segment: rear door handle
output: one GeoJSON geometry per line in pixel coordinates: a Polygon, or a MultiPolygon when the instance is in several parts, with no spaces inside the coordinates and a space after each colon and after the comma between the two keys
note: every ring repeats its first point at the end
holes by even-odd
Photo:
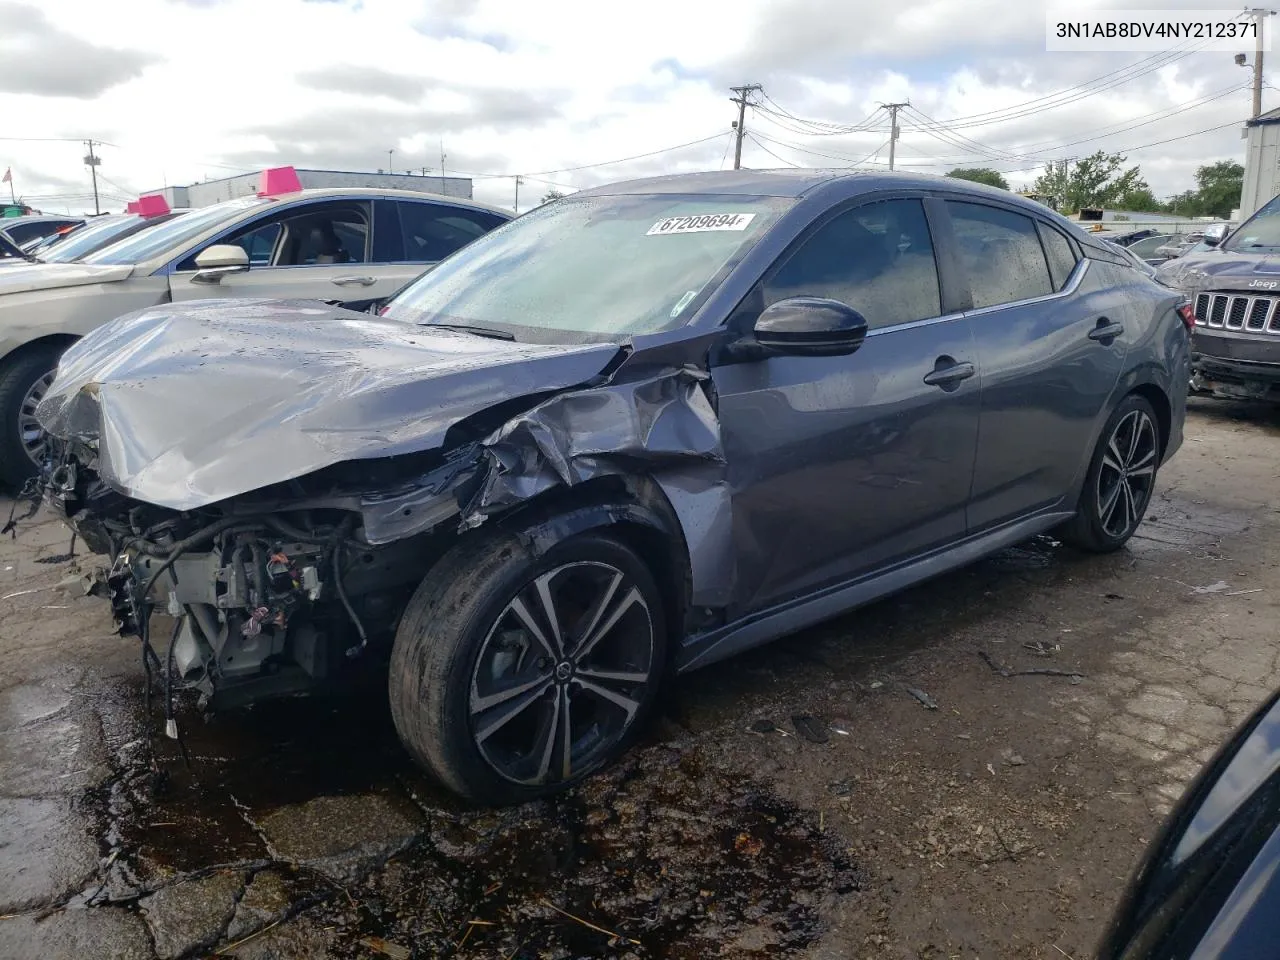
{"type": "Polygon", "coordinates": [[[971,362],[954,362],[947,358],[939,358],[938,364],[933,371],[923,377],[923,382],[928,385],[945,387],[958,383],[975,375],[976,369],[971,362]],[[950,361],[949,365],[941,365],[950,361]]]}
{"type": "Polygon", "coordinates": [[[1106,317],[1099,318],[1095,327],[1088,335],[1089,339],[1096,341],[1102,341],[1114,339],[1124,332],[1124,328],[1122,324],[1109,321],[1106,317]]]}
{"type": "Polygon", "coordinates": [[[332,279],[332,283],[342,286],[358,285],[363,286],[371,286],[376,282],[375,278],[367,276],[345,276],[332,279]]]}

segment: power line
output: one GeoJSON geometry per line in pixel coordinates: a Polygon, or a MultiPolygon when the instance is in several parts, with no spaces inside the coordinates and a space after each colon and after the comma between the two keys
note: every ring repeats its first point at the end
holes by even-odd
{"type": "Polygon", "coordinates": [[[692,141],[626,157],[594,163],[555,169],[539,171],[533,173],[473,174],[477,179],[489,179],[510,178],[516,176],[533,179],[539,175],[571,172],[618,164],[671,152],[707,142],[723,136],[721,131],[714,134],[692,141]]]}
{"type": "MultiPolygon", "coordinates": [[[[866,162],[880,152],[887,144],[887,140],[866,157],[860,160],[844,155],[818,151],[792,143],[784,141],[756,132],[754,135],[774,145],[797,151],[798,152],[827,159],[843,161],[848,164],[857,164],[866,162]]],[[[914,165],[932,165],[931,161],[914,165]]]]}
{"type": "MultiPolygon", "coordinates": [[[[1179,141],[1240,125],[1240,120],[1233,120],[1223,124],[1179,136],[1144,144],[1119,148],[1116,153],[1126,153],[1179,141]]],[[[1042,160],[1032,166],[999,171],[1003,173],[1013,173],[1024,172],[1038,169],[1046,164],[1047,160],[1042,160]]]]}
{"type": "Polygon", "coordinates": [[[759,148],[768,155],[772,157],[780,162],[792,167],[799,167],[801,165],[785,159],[767,148],[752,134],[749,133],[745,135],[759,148]]]}

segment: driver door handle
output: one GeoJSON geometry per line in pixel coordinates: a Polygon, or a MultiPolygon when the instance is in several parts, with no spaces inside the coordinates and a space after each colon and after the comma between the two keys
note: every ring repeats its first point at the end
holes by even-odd
{"type": "Polygon", "coordinates": [[[1089,339],[1096,341],[1102,341],[1114,339],[1124,332],[1124,328],[1122,324],[1110,321],[1107,317],[1100,317],[1095,327],[1088,335],[1089,339]]]}
{"type": "Polygon", "coordinates": [[[363,286],[371,286],[376,282],[375,278],[367,276],[344,276],[331,279],[333,283],[340,286],[358,285],[363,286]]]}
{"type": "Polygon", "coordinates": [[[923,381],[926,385],[947,387],[969,378],[975,375],[976,370],[972,362],[955,362],[948,366],[939,367],[924,376],[923,381]]]}

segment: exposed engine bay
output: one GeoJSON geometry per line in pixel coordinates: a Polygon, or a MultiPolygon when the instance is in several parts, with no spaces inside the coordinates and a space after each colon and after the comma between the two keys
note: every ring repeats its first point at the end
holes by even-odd
{"type": "MultiPolygon", "coordinates": [[[[340,679],[343,663],[389,644],[408,596],[445,544],[429,530],[390,543],[370,544],[355,496],[342,496],[339,476],[319,478],[331,484],[329,497],[299,497],[291,504],[268,497],[244,497],[220,506],[183,512],[147,504],[117,493],[98,476],[92,447],[76,441],[54,444],[44,499],[59,512],[89,549],[111,560],[100,589],[109,598],[116,631],[157,649],[154,665],[185,688],[198,690],[203,705],[217,707],[314,689],[340,679]],[[153,644],[149,635],[151,613],[166,613],[179,622],[167,644],[153,644]]],[[[401,498],[393,496],[363,500],[372,509],[395,510],[401,498]]],[[[440,514],[458,513],[458,499],[446,495],[440,514]]],[[[431,486],[419,476],[411,488],[418,498],[431,486]]],[[[446,468],[440,475],[455,479],[460,472],[446,468]]]]}

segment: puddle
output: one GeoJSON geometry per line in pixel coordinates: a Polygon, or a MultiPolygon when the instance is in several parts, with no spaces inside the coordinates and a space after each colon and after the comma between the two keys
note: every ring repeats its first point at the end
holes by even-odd
{"type": "Polygon", "coordinates": [[[379,937],[423,956],[694,958],[726,952],[740,957],[785,957],[817,940],[823,929],[826,907],[858,888],[859,875],[839,844],[806,812],[786,803],[738,771],[727,772],[704,762],[695,748],[660,744],[634,750],[617,765],[560,798],[503,811],[471,810],[438,791],[418,772],[397,741],[385,699],[356,697],[337,701],[288,700],[203,720],[191,710],[180,713],[193,768],[185,770],[171,741],[157,739],[169,778],[153,800],[137,705],[121,704],[133,722],[115,724],[113,751],[119,764],[115,780],[92,798],[103,856],[115,858],[105,898],[128,903],[139,891],[224,864],[262,866],[286,835],[294,842],[309,829],[325,834],[302,840],[307,847],[344,846],[342,825],[305,820],[317,797],[347,797],[357,811],[399,804],[427,824],[402,851],[358,882],[338,884],[312,875],[305,884],[308,917],[337,938],[339,956],[368,956],[361,941],[379,937]]]}

